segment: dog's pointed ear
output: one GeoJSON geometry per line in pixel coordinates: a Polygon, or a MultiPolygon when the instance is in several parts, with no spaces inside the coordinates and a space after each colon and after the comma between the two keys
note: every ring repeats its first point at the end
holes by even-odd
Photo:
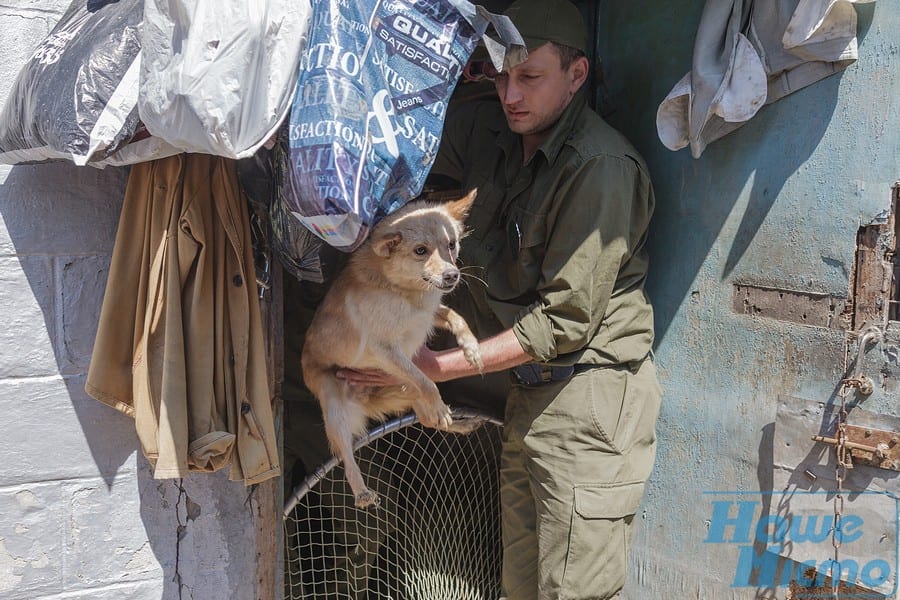
{"type": "Polygon", "coordinates": [[[399,245],[402,240],[402,235],[398,232],[394,232],[392,233],[388,233],[373,242],[373,247],[374,251],[377,255],[385,258],[389,257],[394,249],[399,245]]]}
{"type": "Polygon", "coordinates": [[[447,204],[446,208],[453,218],[461,222],[465,221],[477,194],[477,188],[473,188],[467,195],[460,199],[447,204]]]}

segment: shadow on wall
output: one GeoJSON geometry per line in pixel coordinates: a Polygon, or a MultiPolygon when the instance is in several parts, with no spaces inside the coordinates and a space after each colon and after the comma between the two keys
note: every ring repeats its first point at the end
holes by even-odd
{"type": "MultiPolygon", "coordinates": [[[[655,308],[657,340],[662,340],[739,199],[747,197],[746,206],[722,269],[722,280],[729,277],[747,250],[788,178],[807,161],[821,141],[836,107],[841,74],[834,75],[762,108],[745,126],[712,143],[698,160],[691,157],[688,148],[674,153],[663,146],[657,136],[655,121],[657,107],[673,86],[690,68],[694,39],[704,2],[684,1],[663,10],[644,0],[630,3],[600,2],[598,12],[601,28],[598,35],[605,80],[599,104],[607,120],[626,134],[648,162],[657,195],[657,208],[650,234],[651,269],[647,287],[655,308]]],[[[861,40],[872,23],[873,8],[860,4],[858,36],[861,40]]]]}
{"type": "MultiPolygon", "coordinates": [[[[95,335],[126,177],[126,170],[82,168],[63,162],[45,164],[7,167],[6,178],[0,170],[0,215],[8,236],[8,243],[0,236],[0,254],[17,258],[21,274],[4,273],[5,277],[27,280],[29,289],[23,285],[15,292],[7,292],[14,305],[5,309],[20,314],[8,322],[9,329],[0,339],[12,347],[0,348],[0,356],[9,356],[7,370],[12,370],[11,376],[62,376],[72,408],[99,474],[110,489],[118,472],[138,447],[133,420],[87,396],[83,387],[95,335]],[[44,358],[44,349],[34,347],[42,343],[34,334],[37,328],[32,313],[35,304],[40,308],[57,368],[44,358]]],[[[57,418],[34,422],[37,429],[28,433],[37,446],[43,441],[70,439],[64,423],[57,418]]],[[[58,452],[77,452],[76,448],[56,446],[58,452]]]]}
{"type": "Polygon", "coordinates": [[[63,390],[40,396],[40,406],[23,402],[10,408],[24,417],[21,438],[13,431],[12,456],[42,454],[39,472],[30,470],[22,476],[36,482],[101,477],[107,488],[89,508],[85,526],[113,527],[115,540],[88,539],[68,542],[67,551],[78,556],[106,555],[105,562],[91,558],[85,569],[94,572],[100,564],[113,566],[102,577],[119,575],[125,580],[159,575],[162,598],[179,598],[185,590],[231,590],[235,598],[256,597],[256,546],[253,519],[260,509],[252,488],[228,480],[228,470],[171,480],[153,480],[151,467],[140,451],[134,420],[86,395],[84,387],[100,313],[128,170],[112,167],[101,170],[58,162],[0,168],[0,297],[4,305],[4,330],[0,330],[0,383],[6,378],[63,378],[63,390]],[[111,542],[120,550],[112,553],[111,542]]]}

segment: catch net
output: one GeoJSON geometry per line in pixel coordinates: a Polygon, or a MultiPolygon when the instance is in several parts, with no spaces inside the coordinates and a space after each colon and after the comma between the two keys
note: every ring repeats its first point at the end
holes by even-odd
{"type": "Polygon", "coordinates": [[[291,599],[340,600],[495,600],[500,597],[500,562],[499,487],[500,423],[495,418],[467,409],[453,409],[454,422],[472,427],[471,433],[451,433],[422,427],[411,414],[376,427],[356,443],[356,455],[367,486],[379,495],[379,504],[365,509],[357,509],[341,464],[333,458],[296,487],[285,508],[285,597],[291,599]]]}

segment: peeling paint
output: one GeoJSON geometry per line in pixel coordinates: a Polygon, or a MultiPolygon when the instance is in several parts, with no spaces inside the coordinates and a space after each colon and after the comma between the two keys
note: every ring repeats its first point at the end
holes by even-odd
{"type": "Polygon", "coordinates": [[[125,565],[125,570],[130,574],[140,574],[158,571],[159,566],[149,542],[146,542],[134,552],[131,558],[125,565]]]}
{"type": "Polygon", "coordinates": [[[26,561],[20,558],[12,556],[6,548],[4,539],[0,537],[0,592],[5,592],[14,590],[22,580],[21,570],[27,565],[26,561]]]}
{"type": "Polygon", "coordinates": [[[42,504],[35,494],[29,490],[25,490],[18,492],[15,496],[20,507],[27,512],[32,512],[36,510],[40,510],[42,508],[42,504]]]}
{"type": "Polygon", "coordinates": [[[176,484],[178,491],[178,496],[175,507],[176,517],[178,524],[176,531],[174,580],[178,587],[178,594],[179,600],[187,600],[184,595],[184,592],[187,588],[183,581],[181,560],[182,556],[182,543],[185,537],[187,530],[187,524],[182,522],[181,509],[181,504],[183,497],[186,503],[189,499],[186,491],[183,485],[183,479],[177,479],[176,484]]]}
{"type": "Polygon", "coordinates": [[[36,559],[30,561],[29,566],[36,569],[42,569],[47,567],[51,564],[49,558],[46,553],[40,551],[40,556],[36,559]]]}
{"type": "Polygon", "coordinates": [[[187,494],[185,494],[186,510],[186,517],[188,521],[194,521],[200,517],[202,510],[200,505],[192,500],[187,494]]]}

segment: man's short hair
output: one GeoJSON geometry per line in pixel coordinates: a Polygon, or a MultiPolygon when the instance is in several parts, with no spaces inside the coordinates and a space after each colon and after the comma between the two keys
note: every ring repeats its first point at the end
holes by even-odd
{"type": "Polygon", "coordinates": [[[554,42],[549,42],[550,45],[555,48],[560,60],[561,67],[565,72],[578,58],[587,56],[582,50],[554,42]]]}

